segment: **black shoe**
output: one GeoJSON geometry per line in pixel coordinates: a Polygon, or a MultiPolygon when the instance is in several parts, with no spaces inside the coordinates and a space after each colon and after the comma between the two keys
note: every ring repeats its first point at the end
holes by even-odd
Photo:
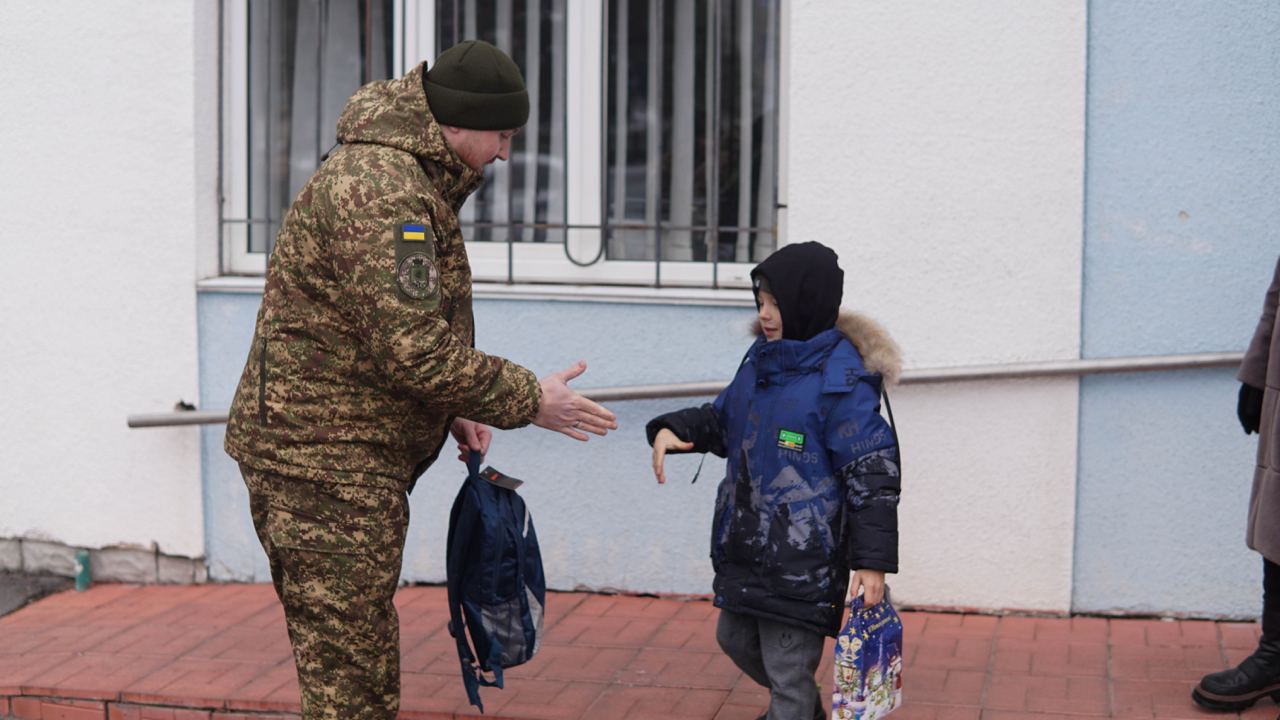
{"type": "Polygon", "coordinates": [[[1268,696],[1280,702],[1280,642],[1264,639],[1256,651],[1237,667],[1206,675],[1192,693],[1193,700],[1201,706],[1212,710],[1239,711],[1247,709],[1259,699],[1268,696]]]}

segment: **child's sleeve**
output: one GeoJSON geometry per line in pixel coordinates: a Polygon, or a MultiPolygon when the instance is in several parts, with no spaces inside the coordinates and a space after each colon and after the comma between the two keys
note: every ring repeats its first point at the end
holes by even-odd
{"type": "Polygon", "coordinates": [[[721,419],[724,400],[727,388],[713,402],[660,415],[652,419],[646,426],[646,436],[651,447],[660,429],[669,429],[682,441],[694,443],[692,452],[701,453],[710,452],[720,457],[726,457],[725,440],[721,419]]]}
{"type": "Polygon", "coordinates": [[[845,534],[850,569],[874,569],[892,573],[898,570],[898,533],[897,512],[900,490],[899,454],[895,434],[879,412],[879,378],[860,381],[837,402],[827,421],[826,445],[836,477],[843,482],[847,514],[845,534]]]}

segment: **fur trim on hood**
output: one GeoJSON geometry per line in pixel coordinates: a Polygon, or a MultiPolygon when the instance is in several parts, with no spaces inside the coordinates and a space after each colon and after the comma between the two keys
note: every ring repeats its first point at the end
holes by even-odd
{"type": "MultiPolygon", "coordinates": [[[[856,348],[861,356],[865,367],[868,371],[880,374],[886,387],[890,388],[896,385],[901,375],[902,363],[900,348],[881,324],[867,315],[850,310],[842,309],[839,313],[836,326],[856,348]]],[[[759,320],[753,321],[752,330],[755,335],[762,335],[759,320]]]]}
{"type": "Polygon", "coordinates": [[[897,384],[901,374],[902,364],[900,348],[881,324],[865,314],[847,310],[841,310],[836,325],[858,350],[868,371],[880,373],[887,388],[897,384]]]}

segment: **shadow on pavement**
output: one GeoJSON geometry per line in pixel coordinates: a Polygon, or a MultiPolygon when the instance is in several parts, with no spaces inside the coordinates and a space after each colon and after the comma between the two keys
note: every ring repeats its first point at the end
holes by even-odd
{"type": "Polygon", "coordinates": [[[0,618],[28,604],[48,595],[71,588],[75,584],[70,578],[40,574],[29,574],[0,571],[0,618]]]}

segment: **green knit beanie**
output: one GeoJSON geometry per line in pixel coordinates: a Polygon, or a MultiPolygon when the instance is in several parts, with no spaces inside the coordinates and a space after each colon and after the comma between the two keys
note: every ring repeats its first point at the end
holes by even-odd
{"type": "Polygon", "coordinates": [[[505,130],[521,128],[526,124],[529,113],[528,95],[519,69],[509,56],[494,46],[482,40],[468,40],[455,45],[442,53],[424,75],[423,85],[431,111],[439,124],[478,130],[505,130]]]}

